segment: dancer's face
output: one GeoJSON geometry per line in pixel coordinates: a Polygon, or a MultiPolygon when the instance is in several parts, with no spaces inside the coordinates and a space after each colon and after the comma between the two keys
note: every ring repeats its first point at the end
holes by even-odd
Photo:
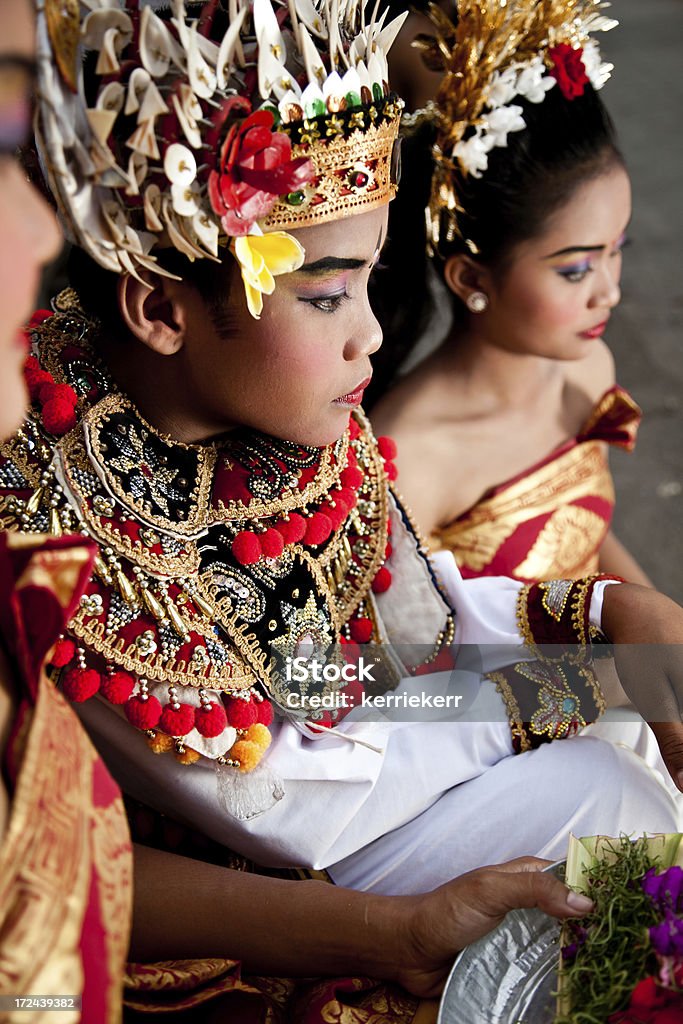
{"type": "Polygon", "coordinates": [[[59,234],[55,218],[44,201],[29,183],[16,158],[16,149],[28,139],[31,126],[31,99],[33,83],[34,32],[33,17],[28,0],[2,0],[2,32],[0,36],[0,437],[7,437],[21,424],[28,401],[21,369],[27,352],[20,331],[23,324],[31,316],[42,265],[58,254],[59,234]]]}
{"type": "Polygon", "coordinates": [[[564,360],[581,358],[605,329],[611,313],[620,300],[620,280],[625,232],[631,216],[631,192],[629,178],[624,168],[616,164],[608,171],[581,186],[566,204],[550,217],[542,234],[516,246],[505,269],[497,274],[487,274],[483,287],[489,298],[489,307],[484,314],[473,314],[473,326],[492,342],[506,350],[564,360]]]}
{"type": "Polygon", "coordinates": [[[381,345],[381,330],[369,304],[366,286],[386,236],[387,207],[381,207],[353,217],[292,232],[305,248],[305,263],[299,271],[278,277],[274,293],[265,298],[261,320],[252,319],[247,309],[243,290],[234,272],[227,313],[232,325],[227,336],[218,331],[209,314],[208,306],[195,289],[188,289],[183,300],[186,323],[186,391],[195,423],[201,417],[206,437],[241,424],[284,439],[315,446],[327,445],[340,437],[347,425],[350,411],[359,404],[372,372],[369,357],[381,345]]]}

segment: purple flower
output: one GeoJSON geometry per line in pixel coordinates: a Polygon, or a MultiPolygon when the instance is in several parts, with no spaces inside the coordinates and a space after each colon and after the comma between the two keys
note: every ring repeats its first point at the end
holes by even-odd
{"type": "Polygon", "coordinates": [[[562,959],[566,962],[574,960],[579,950],[585,942],[588,932],[586,928],[574,922],[569,922],[569,929],[574,941],[561,948],[562,959]]]}
{"type": "Polygon", "coordinates": [[[674,956],[679,957],[683,955],[683,921],[670,910],[666,909],[664,920],[658,925],[654,926],[649,929],[650,940],[656,952],[663,956],[674,956]]]}
{"type": "Polygon", "coordinates": [[[678,866],[673,866],[660,874],[656,874],[655,869],[650,869],[643,878],[641,883],[643,891],[647,894],[653,903],[662,911],[669,910],[676,912],[683,910],[683,869],[678,866]]]}

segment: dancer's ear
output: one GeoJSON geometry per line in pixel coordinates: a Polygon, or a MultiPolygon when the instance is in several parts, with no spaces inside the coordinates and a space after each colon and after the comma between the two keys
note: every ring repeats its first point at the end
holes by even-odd
{"type": "Polygon", "coordinates": [[[125,325],[135,337],[160,355],[173,355],[181,349],[185,341],[187,319],[184,299],[188,287],[184,283],[160,275],[144,273],[142,281],[127,274],[118,281],[117,292],[120,312],[125,325]]]}

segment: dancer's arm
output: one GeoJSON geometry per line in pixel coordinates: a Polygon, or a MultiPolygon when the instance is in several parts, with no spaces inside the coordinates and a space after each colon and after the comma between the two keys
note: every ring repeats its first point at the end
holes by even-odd
{"type": "Polygon", "coordinates": [[[457,951],[494,928],[511,908],[536,906],[559,919],[584,914],[592,908],[589,900],[572,893],[552,875],[538,872],[545,862],[528,857],[503,865],[475,870],[429,893],[412,896],[381,896],[349,890],[319,881],[289,881],[236,871],[139,846],[135,850],[135,904],[131,957],[137,961],[220,956],[241,961],[246,972],[292,976],[361,974],[399,982],[417,996],[426,997],[439,992],[457,951]]]}

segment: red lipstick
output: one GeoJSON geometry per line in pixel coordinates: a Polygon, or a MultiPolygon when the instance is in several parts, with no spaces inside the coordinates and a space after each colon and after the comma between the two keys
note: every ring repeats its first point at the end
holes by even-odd
{"type": "Polygon", "coordinates": [[[582,332],[580,336],[587,339],[594,339],[602,336],[607,326],[608,321],[607,319],[589,330],[582,332]]]}
{"type": "Polygon", "coordinates": [[[352,391],[335,399],[335,404],[355,407],[361,404],[364,392],[370,382],[371,377],[367,377],[352,391]]]}

